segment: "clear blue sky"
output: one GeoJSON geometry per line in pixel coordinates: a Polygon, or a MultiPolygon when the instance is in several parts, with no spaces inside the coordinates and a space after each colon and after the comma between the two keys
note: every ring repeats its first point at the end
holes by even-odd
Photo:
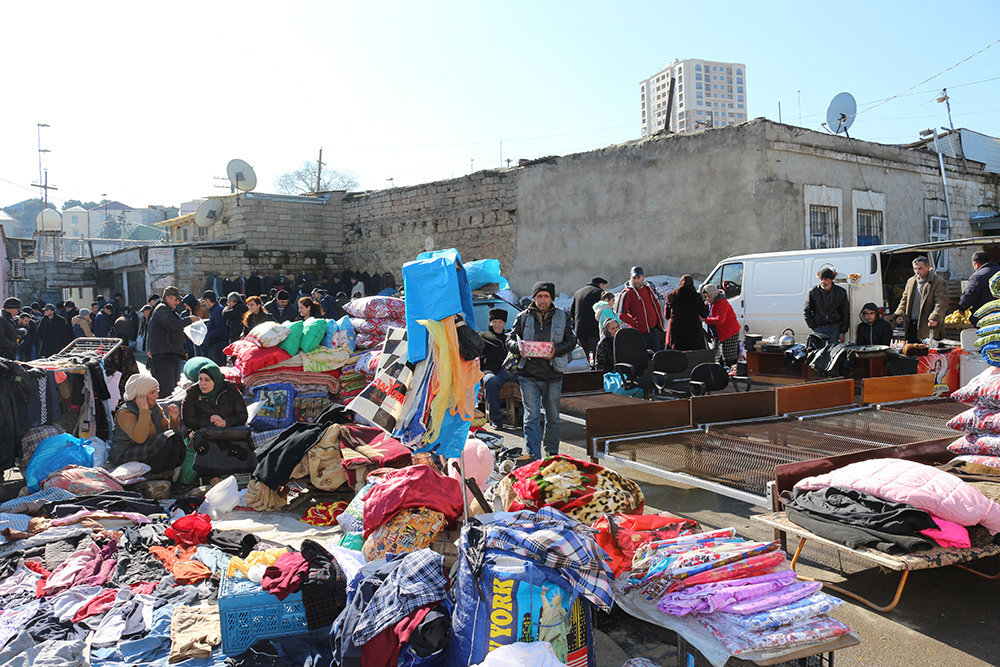
{"type": "Polygon", "coordinates": [[[887,143],[916,141],[920,129],[948,124],[944,106],[933,99],[947,86],[955,124],[1000,137],[1000,43],[924,84],[917,85],[1000,39],[1000,2],[720,2],[708,3],[567,1],[285,2],[208,3],[180,1],[168,3],[5,2],[0,50],[5,89],[0,137],[0,206],[32,196],[38,175],[36,122],[48,123],[41,136],[55,199],[99,200],[101,193],[135,206],[170,204],[225,191],[212,188],[231,157],[242,157],[256,167],[262,191],[273,190],[274,177],[314,158],[321,145],[330,168],[355,171],[363,190],[448,178],[516,159],[589,150],[640,137],[639,83],[673,59],[698,58],[747,63],[748,116],[777,119],[780,100],[783,121],[819,130],[828,102],[839,91],[853,92],[861,110],[851,137],[887,143]],[[876,101],[906,92],[901,96],[868,110],[876,101]]]}

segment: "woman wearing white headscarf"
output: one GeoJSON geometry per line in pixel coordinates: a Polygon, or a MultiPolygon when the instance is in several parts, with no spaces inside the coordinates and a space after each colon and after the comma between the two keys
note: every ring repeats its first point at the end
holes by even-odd
{"type": "Polygon", "coordinates": [[[115,427],[111,442],[109,463],[115,465],[128,461],[141,461],[151,466],[153,474],[172,470],[184,461],[184,443],[180,436],[166,433],[169,429],[179,430],[179,407],[174,404],[167,406],[168,418],[157,403],[159,383],[153,376],[139,373],[130,377],[126,383],[122,400],[115,414],[115,427]]]}

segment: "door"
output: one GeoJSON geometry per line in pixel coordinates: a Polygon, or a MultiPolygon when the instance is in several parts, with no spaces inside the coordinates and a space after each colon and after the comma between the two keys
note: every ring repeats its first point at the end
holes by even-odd
{"type": "Polygon", "coordinates": [[[810,283],[805,276],[807,262],[806,258],[786,256],[756,260],[750,263],[744,293],[745,303],[744,330],[767,337],[781,334],[786,329],[791,329],[801,342],[806,331],[803,315],[803,307],[810,283]]]}
{"type": "Polygon", "coordinates": [[[723,290],[735,313],[738,320],[743,324],[745,308],[745,302],[743,293],[744,267],[744,262],[728,262],[719,266],[703,284],[711,283],[723,290]]]}

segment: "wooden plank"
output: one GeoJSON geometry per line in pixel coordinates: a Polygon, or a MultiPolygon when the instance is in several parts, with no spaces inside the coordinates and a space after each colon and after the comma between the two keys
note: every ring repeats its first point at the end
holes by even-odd
{"type": "Polygon", "coordinates": [[[769,389],[738,393],[716,394],[692,397],[691,402],[691,424],[703,424],[771,416],[775,416],[775,389],[769,389]]]}
{"type": "Polygon", "coordinates": [[[605,407],[591,407],[586,410],[586,433],[588,454],[595,457],[594,444],[595,438],[613,436],[691,426],[691,399],[680,399],[667,401],[646,401],[640,400],[635,404],[627,404],[605,407]]]}
{"type": "Polygon", "coordinates": [[[863,380],[862,391],[862,405],[906,400],[934,396],[934,373],[920,373],[922,374],[892,376],[877,378],[867,378],[863,380]]]}
{"type": "Polygon", "coordinates": [[[782,387],[776,389],[777,414],[784,414],[854,405],[854,380],[846,379],[782,387]]]}
{"type": "Polygon", "coordinates": [[[563,375],[562,386],[562,396],[578,393],[589,392],[603,392],[603,381],[604,371],[586,371],[578,371],[568,372],[563,375]]]}
{"type": "Polygon", "coordinates": [[[579,418],[585,418],[586,411],[591,408],[620,407],[620,406],[637,405],[647,403],[644,399],[619,395],[607,392],[598,393],[573,395],[561,398],[560,405],[561,412],[579,418]]]}

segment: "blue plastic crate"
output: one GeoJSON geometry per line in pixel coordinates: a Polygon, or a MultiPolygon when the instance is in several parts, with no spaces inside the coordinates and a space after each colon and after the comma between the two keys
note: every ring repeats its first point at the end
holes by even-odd
{"type": "Polygon", "coordinates": [[[232,578],[223,576],[221,581],[218,601],[220,617],[223,652],[228,655],[239,655],[260,639],[296,635],[308,632],[301,591],[291,594],[282,601],[272,594],[262,589],[260,585],[243,578],[232,578]]]}

